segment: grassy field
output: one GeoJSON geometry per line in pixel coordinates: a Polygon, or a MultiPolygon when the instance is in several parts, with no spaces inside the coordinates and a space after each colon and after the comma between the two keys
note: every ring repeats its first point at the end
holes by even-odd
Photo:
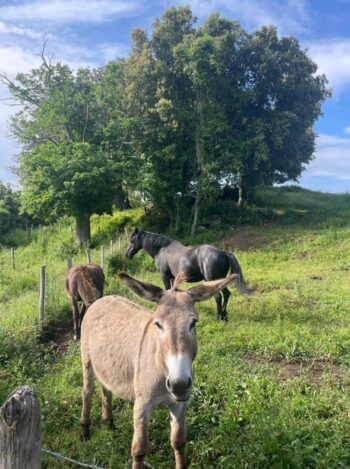
{"type": "MultiPolygon", "coordinates": [[[[200,232],[193,243],[207,241],[231,249],[237,256],[248,283],[256,287],[255,294],[245,297],[233,292],[228,309],[229,323],[216,322],[215,300],[197,305],[200,316],[198,330],[199,353],[194,365],[195,385],[187,416],[188,434],[188,450],[192,468],[348,468],[350,464],[350,195],[321,194],[293,188],[263,189],[258,194],[259,207],[252,211],[253,223],[239,227],[234,224],[200,232]]],[[[99,390],[96,394],[93,408],[92,439],[85,443],[81,443],[79,425],[82,379],[78,344],[71,341],[69,304],[63,285],[68,256],[73,253],[73,263],[85,260],[85,254],[72,252],[72,235],[68,218],[53,227],[36,230],[29,241],[23,232],[12,236],[19,245],[16,250],[16,269],[12,270],[8,248],[0,252],[0,404],[17,385],[31,384],[40,396],[43,415],[43,447],[86,463],[114,469],[130,468],[130,449],[132,434],[132,404],[115,400],[116,431],[112,432],[101,424],[99,390]],[[37,321],[39,268],[44,261],[48,267],[47,322],[43,332],[37,321]]],[[[127,261],[121,253],[109,260],[106,293],[122,294],[139,301],[116,279],[117,270],[126,270],[142,279],[162,285],[151,258],[139,253],[133,261],[127,261]]],[[[169,441],[169,419],[166,409],[158,409],[152,415],[150,429],[151,453],[146,460],[154,469],[173,467],[173,457],[169,441]]],[[[93,259],[99,261],[99,244],[104,241],[108,250],[108,240],[118,227],[131,226],[134,218],[141,219],[141,210],[127,215],[94,219],[93,231],[96,242],[93,259]]],[[[55,469],[69,466],[45,454],[43,467],[55,469]]]]}

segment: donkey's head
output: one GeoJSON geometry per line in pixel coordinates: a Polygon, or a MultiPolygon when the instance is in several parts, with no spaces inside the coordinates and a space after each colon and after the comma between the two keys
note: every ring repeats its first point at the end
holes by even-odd
{"type": "Polygon", "coordinates": [[[120,277],[132,291],[143,298],[157,303],[158,307],[154,313],[153,324],[155,330],[159,356],[164,369],[165,384],[168,391],[176,401],[187,401],[192,389],[192,364],[197,352],[196,325],[198,321],[198,314],[195,309],[194,303],[208,299],[217,294],[237,277],[237,274],[232,274],[226,278],[205,283],[184,291],[178,289],[179,284],[186,279],[182,273],[176,277],[173,288],[169,290],[164,290],[159,287],[149,283],[139,281],[125,273],[119,273],[120,277]]]}
{"type": "Polygon", "coordinates": [[[137,252],[142,249],[142,232],[139,231],[136,227],[133,232],[130,234],[129,239],[129,245],[125,254],[126,258],[132,259],[137,252]]]}

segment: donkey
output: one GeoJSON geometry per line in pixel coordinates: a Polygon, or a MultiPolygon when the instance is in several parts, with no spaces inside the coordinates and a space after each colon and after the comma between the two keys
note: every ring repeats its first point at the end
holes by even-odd
{"type": "Polygon", "coordinates": [[[103,291],[105,278],[102,268],[94,264],[75,265],[68,272],[65,281],[66,290],[71,298],[72,303],[73,319],[74,340],[78,340],[80,337],[80,330],[81,322],[86,311],[92,303],[103,296],[103,291]],[[82,301],[82,306],[79,314],[78,302],[82,301]]]}
{"type": "MultiPolygon", "coordinates": [[[[225,277],[229,272],[238,274],[235,283],[237,290],[242,294],[248,294],[252,292],[245,282],[242,270],[237,260],[234,255],[210,245],[190,246],[186,247],[178,241],[159,234],[143,231],[136,228],[129,236],[129,245],[125,254],[127,258],[132,259],[139,250],[143,249],[153,258],[160,273],[166,289],[170,289],[175,276],[181,271],[185,273],[188,281],[193,282],[204,280],[209,281],[225,277]]],[[[218,292],[215,296],[218,319],[227,321],[227,306],[231,292],[225,287],[222,292],[218,292]]]]}
{"type": "Polygon", "coordinates": [[[179,289],[180,283],[185,280],[182,273],[176,276],[172,290],[164,290],[152,284],[140,281],[124,273],[118,275],[134,293],[158,304],[156,311],[146,309],[120,296],[107,296],[97,301],[89,308],[82,323],[81,352],[83,372],[82,412],[80,421],[83,432],[83,440],[90,437],[90,414],[92,397],[96,378],[102,383],[102,419],[114,427],[112,413],[112,393],[124,399],[134,401],[134,432],[131,451],[134,469],[144,469],[144,458],[148,451],[148,423],[150,414],[154,407],[163,404],[169,407],[171,418],[171,444],[175,453],[176,469],[184,469],[188,467],[185,451],[186,436],[185,419],[187,404],[192,388],[192,364],[197,352],[197,343],[195,327],[198,320],[198,315],[194,307],[196,302],[208,299],[224,288],[236,278],[236,273],[226,278],[202,284],[185,291],[179,289]]]}

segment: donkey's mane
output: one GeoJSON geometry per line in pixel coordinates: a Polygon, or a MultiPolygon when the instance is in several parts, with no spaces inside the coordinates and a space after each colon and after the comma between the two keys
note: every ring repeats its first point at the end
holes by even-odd
{"type": "Polygon", "coordinates": [[[179,242],[168,237],[160,234],[144,231],[143,234],[143,248],[153,256],[157,254],[161,248],[168,246],[174,243],[180,244],[179,242]]]}

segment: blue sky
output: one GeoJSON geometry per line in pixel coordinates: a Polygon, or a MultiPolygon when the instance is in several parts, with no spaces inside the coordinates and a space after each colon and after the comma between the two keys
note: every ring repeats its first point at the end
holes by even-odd
{"type": "MultiPolygon", "coordinates": [[[[195,0],[184,2],[176,0],[171,1],[133,0],[46,0],[26,1],[22,0],[8,1],[0,0],[0,71],[12,78],[19,72],[25,72],[38,65],[43,43],[48,40],[46,51],[49,56],[75,67],[84,65],[99,66],[116,57],[127,55],[130,45],[130,33],[135,26],[150,30],[153,18],[161,15],[165,8],[175,5],[190,4],[199,23],[212,12],[219,12],[223,15],[239,21],[246,30],[252,31],[266,24],[277,25],[279,35],[293,35],[298,38],[303,49],[308,49],[309,56],[319,65],[319,72],[327,75],[334,95],[323,106],[323,115],[315,125],[318,136],[314,160],[308,165],[300,180],[302,186],[312,189],[336,192],[350,191],[350,1],[343,0],[195,0]]],[[[16,179],[9,169],[19,148],[10,138],[7,124],[8,116],[17,109],[7,106],[4,101],[0,101],[0,180],[16,183],[16,179]]],[[[6,98],[6,89],[0,84],[0,98],[6,98]]]]}

